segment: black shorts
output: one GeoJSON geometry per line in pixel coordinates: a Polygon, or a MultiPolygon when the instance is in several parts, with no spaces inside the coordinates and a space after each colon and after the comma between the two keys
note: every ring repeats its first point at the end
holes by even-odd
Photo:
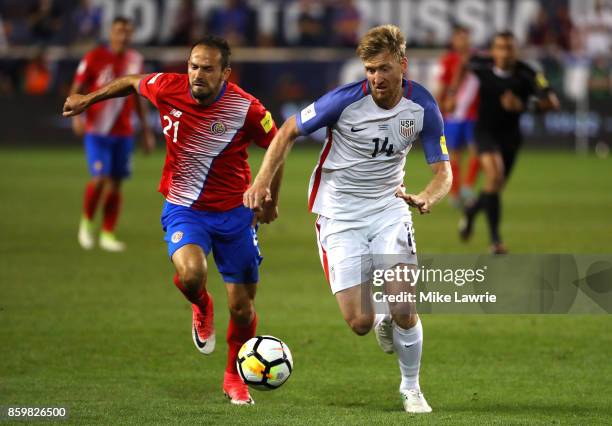
{"type": "Polygon", "coordinates": [[[475,131],[475,140],[477,149],[479,154],[488,153],[499,152],[502,157],[504,165],[504,174],[506,178],[508,178],[514,166],[518,152],[522,144],[522,138],[520,133],[516,132],[499,132],[494,134],[477,128],[475,131]]]}

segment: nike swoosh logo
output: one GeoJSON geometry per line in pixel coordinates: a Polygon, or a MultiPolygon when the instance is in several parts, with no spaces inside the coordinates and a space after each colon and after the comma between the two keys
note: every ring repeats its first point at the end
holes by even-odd
{"type": "Polygon", "coordinates": [[[360,129],[353,127],[351,127],[351,132],[359,132],[364,130],[368,128],[367,127],[365,128],[358,128],[360,129]]]}
{"type": "Polygon", "coordinates": [[[405,344],[403,345],[405,348],[409,348],[415,345],[417,343],[414,343],[410,345],[405,344]]]}
{"type": "Polygon", "coordinates": [[[202,349],[206,346],[207,342],[202,342],[199,337],[197,332],[195,326],[193,328],[193,332],[196,344],[198,347],[198,348],[202,349]]]}

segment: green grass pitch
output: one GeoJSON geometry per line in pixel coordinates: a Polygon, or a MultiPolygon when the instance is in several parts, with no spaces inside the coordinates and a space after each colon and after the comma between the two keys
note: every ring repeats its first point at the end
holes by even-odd
{"type": "MultiPolygon", "coordinates": [[[[415,417],[403,413],[397,392],[399,373],[395,357],[381,353],[372,334],[357,338],[343,322],[320,268],[314,234],[314,218],[306,209],[307,180],[318,155],[313,149],[295,149],[288,161],[278,221],[260,230],[260,242],[264,256],[257,305],[260,318],[258,332],[282,337],[294,352],[295,373],[281,390],[267,393],[252,391],[258,405],[251,407],[231,407],[220,392],[226,352],[224,338],[227,321],[224,287],[212,266],[208,285],[215,298],[219,348],[208,358],[196,352],[190,337],[191,309],[171,283],[172,272],[159,222],[162,199],[156,190],[163,160],[161,151],[150,157],[136,156],[134,177],[125,184],[125,204],[117,234],[129,244],[126,254],[81,251],[76,240],[83,186],[87,175],[82,152],[78,149],[0,149],[0,405],[37,406],[67,406],[71,412],[68,423],[83,424],[366,424],[612,424],[612,316],[424,316],[425,338],[420,384],[435,412],[415,417]]],[[[514,253],[612,253],[612,162],[563,152],[523,152],[503,200],[503,234],[514,253]]],[[[456,232],[457,213],[443,201],[429,216],[415,217],[416,236],[420,253],[459,253],[486,251],[485,218],[480,218],[474,240],[467,246],[458,242],[456,232]]],[[[420,152],[409,155],[406,180],[409,191],[417,191],[428,179],[429,171],[420,152]]],[[[253,150],[253,164],[259,165],[262,151],[253,150]]]]}

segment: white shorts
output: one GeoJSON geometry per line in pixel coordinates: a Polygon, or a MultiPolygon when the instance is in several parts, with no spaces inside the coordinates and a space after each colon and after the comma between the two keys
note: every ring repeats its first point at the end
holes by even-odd
{"type": "Polygon", "coordinates": [[[317,236],[317,241],[322,265],[333,294],[345,289],[367,282],[371,279],[373,268],[389,268],[400,263],[411,265],[417,265],[416,246],[410,210],[406,209],[397,209],[382,211],[365,219],[349,221],[337,220],[319,216],[315,224],[317,236]]]}

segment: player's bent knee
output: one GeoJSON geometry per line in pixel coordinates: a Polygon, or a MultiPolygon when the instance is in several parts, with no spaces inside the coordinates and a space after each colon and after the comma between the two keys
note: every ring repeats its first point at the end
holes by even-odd
{"type": "Polygon", "coordinates": [[[487,179],[483,186],[483,189],[487,192],[498,192],[503,188],[505,180],[503,174],[502,175],[498,175],[496,174],[487,179]]]}
{"type": "Polygon", "coordinates": [[[196,296],[202,287],[205,287],[206,281],[206,272],[203,267],[190,267],[188,266],[179,270],[179,277],[185,288],[187,292],[192,293],[196,296]]]}
{"type": "Polygon", "coordinates": [[[374,320],[374,317],[369,315],[358,316],[347,320],[348,325],[354,333],[360,336],[366,335],[372,328],[374,320]]]}
{"type": "Polygon", "coordinates": [[[502,170],[500,170],[493,176],[491,180],[491,184],[493,191],[497,191],[501,190],[504,184],[505,178],[504,180],[504,175],[502,170]]]}
{"type": "Polygon", "coordinates": [[[395,323],[398,326],[403,329],[406,330],[413,328],[417,324],[418,320],[418,314],[405,314],[403,315],[392,315],[392,318],[395,323]]]}
{"type": "Polygon", "coordinates": [[[104,186],[106,182],[104,177],[102,176],[95,176],[97,177],[93,177],[90,179],[90,183],[98,190],[101,190],[104,186]]]}
{"type": "Polygon", "coordinates": [[[252,301],[248,300],[243,302],[239,301],[230,302],[229,308],[230,314],[233,320],[240,323],[249,324],[255,314],[255,310],[252,301]]]}

